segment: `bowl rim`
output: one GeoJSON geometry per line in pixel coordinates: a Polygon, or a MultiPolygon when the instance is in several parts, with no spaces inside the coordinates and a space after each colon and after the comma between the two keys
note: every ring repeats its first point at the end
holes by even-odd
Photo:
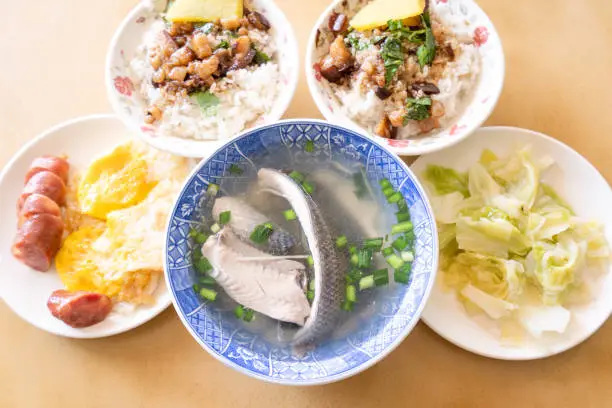
{"type": "Polygon", "coordinates": [[[256,379],[271,383],[289,386],[310,386],[321,385],[336,382],[351,377],[364,371],[382,360],[394,351],[406,338],[413,330],[419,321],[435,284],[438,270],[439,258],[439,245],[434,214],[425,189],[407,164],[397,154],[377,141],[365,136],[354,130],[319,119],[298,118],[280,120],[271,124],[258,126],[244,131],[225,143],[207,158],[202,159],[185,180],[181,189],[169,214],[166,226],[163,258],[164,276],[173,306],[183,325],[198,344],[217,360],[240,373],[256,379]],[[280,379],[256,373],[239,366],[214,350],[205,342],[200,339],[198,335],[189,323],[177,303],[174,289],[169,278],[167,251],[170,227],[181,198],[184,194],[188,185],[207,162],[218,153],[226,149],[237,140],[264,129],[303,123],[327,126],[362,137],[394,158],[412,181],[422,199],[428,219],[432,224],[434,232],[432,239],[432,263],[422,300],[414,312],[414,316],[398,337],[377,355],[367,360],[360,365],[335,375],[313,380],[297,381],[280,379]]]}
{"type": "MultiPolygon", "coordinates": [[[[492,89],[491,97],[483,110],[484,113],[479,120],[472,122],[465,127],[460,135],[452,138],[447,138],[445,142],[416,147],[408,146],[401,147],[389,146],[388,150],[392,151],[399,156],[417,156],[448,148],[467,138],[475,131],[489,118],[496,107],[504,87],[506,69],[505,54],[502,40],[492,20],[474,0],[461,0],[470,3],[482,13],[490,24],[489,30],[498,41],[500,58],[499,79],[496,87],[492,89]]],[[[327,121],[337,121],[337,115],[330,111],[317,91],[319,86],[311,73],[318,29],[322,26],[326,18],[331,15],[335,8],[346,0],[334,0],[323,12],[316,21],[307,40],[304,69],[309,92],[317,107],[327,121]]],[[[343,126],[351,128],[357,133],[366,135],[371,140],[375,140],[367,131],[346,115],[342,115],[344,119],[343,126]]],[[[463,117],[470,103],[457,118],[463,117]]],[[[424,136],[428,138],[432,136],[424,136]]]]}
{"type": "MultiPolygon", "coordinates": [[[[106,96],[114,114],[123,122],[126,127],[136,133],[139,138],[157,149],[184,157],[197,158],[207,157],[213,152],[223,145],[226,140],[219,139],[211,140],[199,140],[168,136],[152,137],[141,130],[144,125],[133,120],[123,109],[123,105],[115,94],[112,70],[115,52],[119,47],[119,41],[129,25],[135,23],[135,16],[144,11],[149,11],[150,5],[145,1],[140,1],[127,14],[116,29],[113,35],[106,52],[104,67],[104,82],[106,90],[106,96]],[[172,143],[173,140],[188,142],[186,146],[172,143]]],[[[286,113],[294,98],[299,81],[299,69],[291,70],[288,79],[288,84],[280,86],[274,104],[283,99],[282,94],[288,95],[278,110],[279,116],[271,117],[270,123],[274,123],[282,118],[286,113]]],[[[293,26],[282,9],[272,0],[258,0],[265,4],[267,8],[272,8],[276,10],[284,21],[283,31],[286,35],[288,44],[295,50],[293,60],[296,67],[300,67],[300,58],[299,45],[293,26]]],[[[239,132],[227,140],[232,140],[243,132],[239,132]]]]}

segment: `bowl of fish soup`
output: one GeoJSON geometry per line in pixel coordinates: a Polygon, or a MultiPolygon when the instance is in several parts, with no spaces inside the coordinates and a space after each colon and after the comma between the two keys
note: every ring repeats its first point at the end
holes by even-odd
{"type": "Polygon", "coordinates": [[[423,188],[404,162],[376,141],[347,129],[316,120],[286,120],[242,133],[199,164],[184,185],[168,221],[164,258],[166,280],[176,310],[186,328],[202,347],[223,363],[245,374],[265,381],[289,385],[311,385],[333,382],[349,377],[370,367],[391,352],[410,332],[418,320],[431,290],[437,269],[438,245],[435,221],[423,188]]]}

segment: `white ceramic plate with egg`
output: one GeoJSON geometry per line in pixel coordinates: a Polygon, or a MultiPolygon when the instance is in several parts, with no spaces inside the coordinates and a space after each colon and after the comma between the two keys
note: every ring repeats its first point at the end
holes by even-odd
{"type": "MultiPolygon", "coordinates": [[[[450,149],[420,157],[411,167],[419,179],[428,164],[436,164],[462,171],[467,169],[477,161],[483,149],[490,149],[499,156],[507,155],[526,145],[531,145],[534,157],[550,156],[555,163],[541,178],[553,187],[559,195],[567,201],[578,216],[595,220],[604,225],[607,241],[612,244],[612,189],[600,173],[582,156],[566,145],[548,136],[532,131],[509,127],[486,127],[478,130],[469,138],[450,149]]],[[[590,286],[595,289],[590,302],[579,306],[570,306],[571,318],[565,334],[545,334],[538,340],[527,335],[521,343],[512,346],[502,345],[499,335],[494,330],[495,323],[489,318],[475,319],[467,314],[462,304],[458,301],[454,292],[443,288],[443,282],[437,280],[422,317],[426,324],[441,336],[458,346],[467,350],[487,357],[508,360],[528,360],[548,357],[565,351],[581,343],[599,329],[612,313],[612,271],[608,265],[607,271],[590,286]]]]}
{"type": "Polygon", "coordinates": [[[57,335],[76,338],[96,338],[109,336],[124,332],[141,325],[156,316],[169,306],[171,299],[162,278],[155,294],[156,302],[151,306],[132,308],[115,307],[111,313],[103,322],[87,328],[75,329],[52,316],[47,307],[47,300],[53,291],[64,287],[53,266],[48,272],[39,272],[24,265],[12,257],[11,248],[15,236],[17,223],[16,202],[23,188],[24,177],[33,159],[43,155],[67,155],[72,168],[85,168],[94,158],[135,136],[113,115],[93,115],[72,120],[53,127],[37,137],[21,149],[6,166],[0,175],[0,223],[3,227],[0,232],[0,298],[19,316],[36,327],[57,335]]]}

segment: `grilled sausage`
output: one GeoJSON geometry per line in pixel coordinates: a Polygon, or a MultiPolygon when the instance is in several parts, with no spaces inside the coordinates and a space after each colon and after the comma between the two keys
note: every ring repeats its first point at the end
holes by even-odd
{"type": "Polygon", "coordinates": [[[26,198],[19,214],[18,225],[20,228],[26,220],[37,214],[47,214],[59,217],[61,217],[61,210],[55,201],[41,194],[33,193],[26,198]]]}
{"type": "Polygon", "coordinates": [[[88,327],[103,321],[108,315],[112,309],[112,303],[109,297],[103,294],[81,291],[75,292],[71,292],[64,290],[57,290],[52,293],[47,302],[47,306],[53,316],[61,320],[68,325],[75,328],[81,328],[88,327]]]}
{"type": "Polygon", "coordinates": [[[25,219],[18,231],[16,238],[12,247],[12,253],[15,258],[26,265],[41,272],[47,271],[50,267],[53,258],[60,248],[64,225],[62,219],[56,215],[46,214],[37,214],[25,219]]]}
{"type": "Polygon", "coordinates": [[[44,170],[35,174],[28,180],[18,201],[18,210],[20,211],[25,201],[29,195],[36,193],[46,196],[57,203],[60,206],[64,205],[66,193],[66,185],[59,176],[52,172],[44,170]]]}
{"type": "Polygon", "coordinates": [[[66,193],[66,181],[68,180],[69,164],[64,158],[49,156],[43,156],[34,160],[25,178],[25,185],[17,204],[18,212],[18,230],[12,248],[12,254],[19,261],[32,268],[43,272],[49,269],[56,254],[60,247],[64,229],[60,206],[65,203],[66,193]]]}
{"type": "Polygon", "coordinates": [[[32,163],[29,170],[26,174],[24,184],[26,183],[36,174],[43,171],[48,171],[57,175],[65,184],[68,182],[69,164],[66,159],[60,157],[50,156],[43,156],[35,159],[32,163]]]}

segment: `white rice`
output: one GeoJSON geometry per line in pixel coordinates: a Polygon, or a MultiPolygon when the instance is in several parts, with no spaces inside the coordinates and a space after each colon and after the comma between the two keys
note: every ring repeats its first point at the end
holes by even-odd
{"type": "MultiPolygon", "coordinates": [[[[156,123],[162,134],[178,137],[205,140],[228,139],[249,127],[253,126],[256,121],[270,112],[279,92],[280,78],[279,67],[276,61],[276,46],[272,29],[268,32],[249,30],[249,38],[259,49],[271,57],[271,61],[262,65],[229,72],[226,77],[219,80],[209,90],[220,99],[220,104],[204,111],[195,101],[189,99],[173,104],[158,104],[164,106],[162,119],[156,123]]],[[[153,24],[144,36],[143,43],[138,49],[130,63],[133,78],[146,107],[161,99],[160,91],[154,87],[151,80],[154,72],[148,60],[148,47],[154,44],[158,35],[165,27],[164,21],[160,20],[153,24]]]]}
{"type": "MultiPolygon", "coordinates": [[[[480,69],[480,53],[476,46],[472,44],[469,29],[469,25],[457,2],[440,2],[430,1],[431,11],[443,25],[453,32],[458,41],[461,51],[455,60],[448,63],[437,85],[441,93],[430,96],[444,105],[445,115],[439,119],[441,128],[447,127],[459,116],[469,103],[479,77],[480,69]]],[[[376,97],[373,89],[368,90],[356,84],[359,80],[351,82],[351,87],[330,85],[340,103],[340,108],[343,113],[371,133],[375,135],[375,128],[383,116],[385,108],[390,101],[383,101],[376,97]]],[[[397,137],[402,140],[422,133],[416,122],[411,122],[407,125],[398,129],[397,137]]],[[[356,2],[349,2],[349,8],[356,2]]],[[[427,66],[422,73],[426,74],[427,66]]]]}

